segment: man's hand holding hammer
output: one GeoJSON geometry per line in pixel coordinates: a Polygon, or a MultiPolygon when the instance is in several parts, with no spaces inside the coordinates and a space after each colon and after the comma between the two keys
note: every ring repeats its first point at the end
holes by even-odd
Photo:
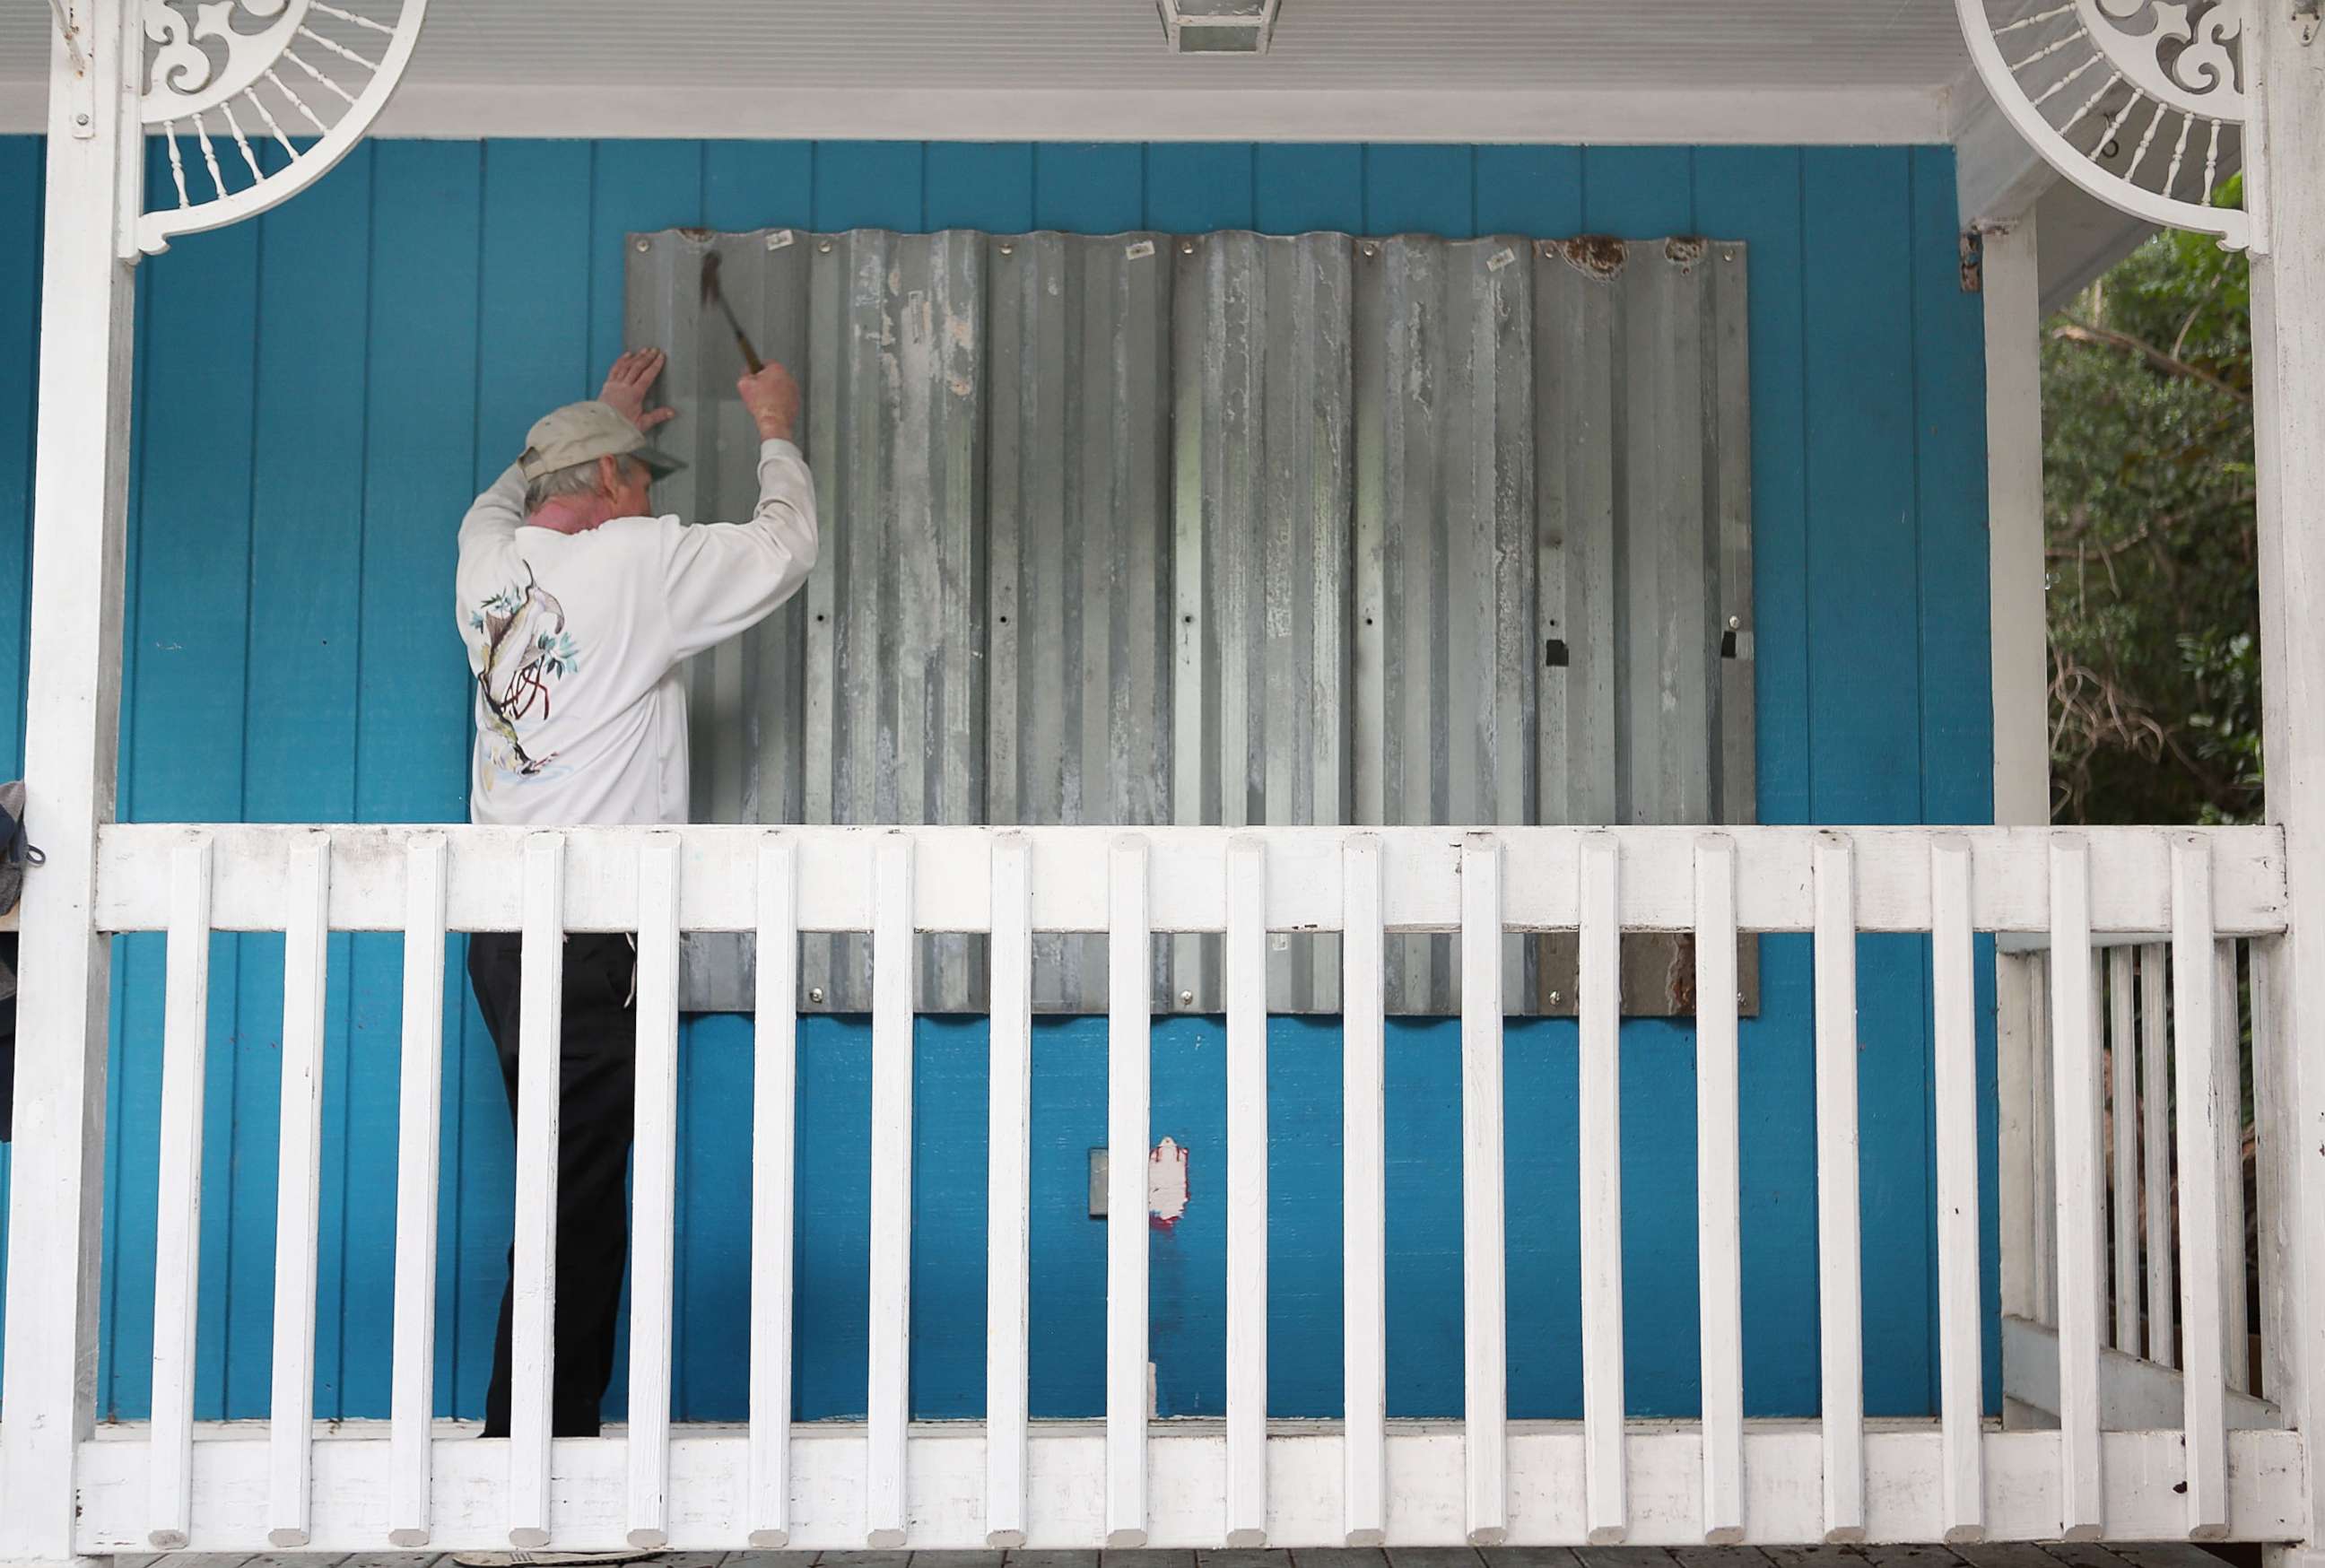
{"type": "Polygon", "coordinates": [[[757,371],[742,376],[736,384],[743,404],[751,415],[763,440],[795,441],[795,429],[801,407],[801,394],[793,376],[781,364],[769,362],[757,371]]]}

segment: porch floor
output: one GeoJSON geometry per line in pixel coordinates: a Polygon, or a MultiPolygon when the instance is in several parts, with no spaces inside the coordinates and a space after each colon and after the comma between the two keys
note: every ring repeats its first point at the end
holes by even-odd
{"type": "MultiPolygon", "coordinates": [[[[1924,1544],[1800,1547],[1413,1549],[1329,1549],[1219,1551],[802,1552],[663,1553],[645,1560],[659,1568],[2221,1568],[2224,1563],[2258,1561],[2258,1547],[2228,1547],[2229,1556],[2186,1543],[2090,1545],[2002,1543],[1952,1547],[1924,1544]]],[[[457,1568],[450,1555],[420,1553],[331,1555],[183,1554],[115,1557],[115,1568],[457,1568]]]]}

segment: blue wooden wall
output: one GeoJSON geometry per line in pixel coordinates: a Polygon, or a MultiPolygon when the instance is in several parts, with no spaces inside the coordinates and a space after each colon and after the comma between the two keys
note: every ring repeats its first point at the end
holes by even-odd
{"type": "MultiPolygon", "coordinates": [[[[186,240],[142,271],[122,812],[137,820],[462,820],[468,700],[449,592],[457,518],[544,407],[589,394],[622,341],[623,232],[676,225],[1023,228],[1703,234],[1750,243],[1760,817],[1767,822],[1986,821],[1991,811],[1979,305],[1957,285],[1953,164],[1948,149],[379,142],[263,222],[186,240]]],[[[332,944],[317,1414],[385,1414],[400,944],[341,936],[332,944]]],[[[203,1416],[264,1415],[267,1400],[282,942],[221,938],[214,979],[197,1409],[203,1416]]],[[[1878,1415],[1934,1409],[1934,1257],[1926,944],[1883,937],[1860,952],[1866,1396],[1878,1415]]],[[[1812,1415],[1818,1388],[1810,969],[1804,938],[1764,942],[1764,1012],[1742,1035],[1746,1400],[1754,1414],[1812,1415]]],[[[1390,1412],[1453,1414],[1460,1400],[1457,1047],[1450,1024],[1412,1023],[1390,1036],[1390,1412]]],[[[1624,1118],[1628,1401],[1637,1415],[1696,1409],[1692,1032],[1641,1021],[1626,1028],[1624,1118]]],[[[919,1029],[912,1401],[929,1415],[975,1415],[982,1395],[983,1038],[974,1021],[927,1019],[919,1029]]],[[[1569,1022],[1524,1022],[1508,1037],[1511,1413],[1579,1412],[1574,1030],[1569,1022]]],[[[1284,1415],[1338,1411],[1338,1056],[1329,1024],[1280,1019],[1272,1028],[1272,1409],[1284,1415]]],[[[866,1290],[866,1032],[857,1021],[814,1019],[801,1040],[797,1402],[806,1418],[861,1410],[866,1290]]],[[[1045,1022],[1035,1038],[1033,1410],[1061,1415],[1101,1408],[1103,1227],[1083,1216],[1085,1151],[1105,1140],[1102,1023],[1045,1022]]],[[[685,1032],[677,1379],[682,1415],[734,1418],[744,1402],[746,1028],[725,1017],[685,1032]]],[[[1157,1026],[1153,1128],[1191,1149],[1192,1205],[1153,1245],[1153,1344],[1165,1413],[1217,1412],[1223,1391],[1223,1037],[1213,1020],[1157,1026]]],[[[454,962],[445,1118],[439,1409],[479,1413],[512,1203],[512,1138],[497,1070],[454,962]]],[[[162,955],[153,939],[128,940],[117,963],[100,1410],[135,1418],[148,1400],[162,955]]],[[[22,373],[0,376],[0,754],[19,756],[32,410],[22,373]]],[[[29,366],[37,319],[37,256],[0,246],[0,366],[29,366]]],[[[40,144],[0,137],[0,231],[38,233],[40,144]]]]}

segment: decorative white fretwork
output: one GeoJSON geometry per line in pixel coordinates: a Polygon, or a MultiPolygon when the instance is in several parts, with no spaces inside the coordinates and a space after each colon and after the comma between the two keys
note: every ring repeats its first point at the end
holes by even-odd
{"type": "Polygon", "coordinates": [[[141,217],[134,232],[136,251],[159,254],[174,236],[222,227],[273,207],[321,176],[355,145],[392,97],[417,40],[428,0],[349,0],[347,6],[316,0],[144,0],[143,17],[147,45],[142,108],[144,124],[160,129],[171,175],[159,204],[141,217]]]}
{"type": "Polygon", "coordinates": [[[2249,106],[2246,37],[2250,0],[1956,0],[1968,46],[1987,89],[2016,129],[2059,172],[2100,200],[2161,226],[2218,234],[2229,248],[2262,248],[2257,224],[2246,210],[2220,200],[2224,181],[2254,156],[2245,132],[2249,106]]]}

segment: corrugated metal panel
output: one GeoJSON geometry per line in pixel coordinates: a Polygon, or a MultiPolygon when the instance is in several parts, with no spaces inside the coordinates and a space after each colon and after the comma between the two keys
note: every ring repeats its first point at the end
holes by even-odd
{"type": "MultiPolygon", "coordinates": [[[[960,232],[912,237],[861,229],[816,242],[811,275],[810,394],[822,404],[806,441],[821,514],[830,519],[819,569],[785,614],[805,621],[801,821],[819,823],[979,822],[985,798],[983,488],[984,237],[960,232]]],[[[871,999],[869,937],[810,939],[802,957],[802,982],[836,1010],[868,1010],[871,999]]],[[[924,939],[919,996],[931,1011],[966,1007],[984,964],[971,962],[965,937],[924,939]]]]}
{"type": "MultiPolygon", "coordinates": [[[[1534,820],[1533,537],[1536,453],[1533,420],[1533,305],[1524,241],[1498,238],[1454,243],[1407,237],[1360,246],[1357,304],[1357,821],[1394,824],[1520,824],[1534,820]]],[[[1394,1011],[1451,1011],[1459,1007],[1458,964],[1450,937],[1391,937],[1385,952],[1388,1006],[1394,1011]]],[[[1527,994],[1523,941],[1510,938],[1505,965],[1510,1008],[1520,1009],[1527,994]]]]}
{"type": "MultiPolygon", "coordinates": [[[[656,504],[691,520],[744,516],[755,501],[758,438],[732,385],[744,368],[723,317],[702,310],[699,283],[704,258],[717,251],[724,292],[740,316],[751,323],[758,350],[794,368],[807,394],[806,438],[830,412],[817,394],[810,338],[810,272],[817,249],[786,230],[768,235],[673,231],[630,237],[625,329],[628,341],[663,347],[671,359],[657,392],[679,416],[658,430],[656,440],[689,465],[656,486],[656,504]]],[[[752,633],[695,658],[689,668],[691,813],[698,821],[803,821],[801,750],[807,684],[805,617],[788,608],[752,633]]],[[[685,940],[681,984],[689,1007],[739,1011],[750,1007],[751,945],[748,936],[701,934],[685,940]]]]}
{"type": "MultiPolygon", "coordinates": [[[[1353,241],[1331,233],[1292,238],[1227,232],[1178,240],[1174,527],[1176,619],[1174,821],[1236,826],[1348,821],[1353,801],[1349,708],[1353,407],[1353,241]]],[[[1339,1001],[1338,938],[1282,936],[1270,960],[1270,1007],[1281,1011],[1336,1011],[1339,1001]]],[[[1172,945],[1175,1004],[1211,1011],[1222,1005],[1218,939],[1181,937],[1172,945]]]]}
{"type": "MultiPolygon", "coordinates": [[[[1570,823],[1746,822],[1754,820],[1747,327],[1744,247],[1674,239],[1633,243],[1583,239],[1534,246],[1541,490],[1537,559],[1543,661],[1539,734],[1542,821],[1570,823]]],[[[1634,936],[1624,944],[1626,1004],[1638,1012],[1691,1011],[1692,967],[1682,942],[1634,936]]],[[[1533,984],[1542,1011],[1573,1010],[1574,942],[1563,935],[1545,939],[1533,984]]],[[[1742,964],[1746,1010],[1756,1010],[1757,964],[1742,964]]]]}
{"type": "MultiPolygon", "coordinates": [[[[723,320],[700,310],[701,257],[717,248],[727,294],[765,352],[801,371],[826,537],[824,564],[798,601],[693,671],[696,812],[704,819],[775,821],[1516,823],[1746,821],[1752,816],[1748,411],[1743,247],[1732,245],[1215,235],[909,237],[866,231],[633,237],[630,339],[671,347],[672,433],[695,465],[663,493],[681,515],[740,515],[751,506],[754,441],[730,388],[740,361],[723,320]]],[[[1037,945],[1036,1006],[1078,1012],[1104,1007],[1102,938],[1051,937],[1037,945]]],[[[1392,942],[1390,1007],[1443,1014],[1459,1006],[1451,937],[1392,942]]],[[[1271,1007],[1292,1012],[1338,1007],[1336,942],[1283,940],[1271,971],[1271,1007]]],[[[1511,1011],[1571,1008],[1571,940],[1508,940],[1511,1011]]],[[[808,1006],[852,1011],[868,1005],[868,955],[861,939],[808,938],[808,1006]]],[[[1182,938],[1157,943],[1156,1004],[1181,1011],[1218,1006],[1216,942],[1182,938]]],[[[963,938],[924,942],[920,1006],[934,1012],[983,1006],[982,951],[963,938]]],[[[1683,948],[1651,940],[1626,954],[1627,1002],[1635,1012],[1685,1010],[1683,948]]],[[[748,960],[729,942],[690,952],[690,1006],[745,1006],[748,960]]]]}
{"type": "MultiPolygon", "coordinates": [[[[991,402],[992,634],[989,820],[996,822],[1159,824],[1170,821],[1172,644],[1170,588],[1171,278],[1164,236],[1085,237],[1042,234],[993,240],[991,402]]],[[[1037,1008],[1102,1011],[1107,975],[1103,936],[1037,935],[1033,997],[1037,1008]]]]}
{"type": "MultiPolygon", "coordinates": [[[[741,358],[722,315],[701,309],[701,261],[716,249],[723,289],[763,353],[794,368],[809,410],[802,436],[827,525],[820,565],[804,591],[758,629],[698,659],[689,675],[693,808],[699,820],[856,823],[982,821],[986,791],[984,380],[985,237],[963,232],[911,237],[865,229],[838,236],[661,234],[632,242],[630,337],[672,346],[664,392],[682,415],[667,429],[690,466],[666,483],[662,504],[701,520],[746,515],[755,497],[756,438],[732,389],[741,358]]],[[[820,1007],[855,1011],[870,1006],[868,938],[805,937],[801,979],[820,1007]]],[[[922,943],[921,998],[932,1010],[981,1006],[984,966],[967,938],[938,936],[922,943]]],[[[699,940],[689,953],[689,1002],[739,1008],[749,994],[741,938],[699,940]]]]}

